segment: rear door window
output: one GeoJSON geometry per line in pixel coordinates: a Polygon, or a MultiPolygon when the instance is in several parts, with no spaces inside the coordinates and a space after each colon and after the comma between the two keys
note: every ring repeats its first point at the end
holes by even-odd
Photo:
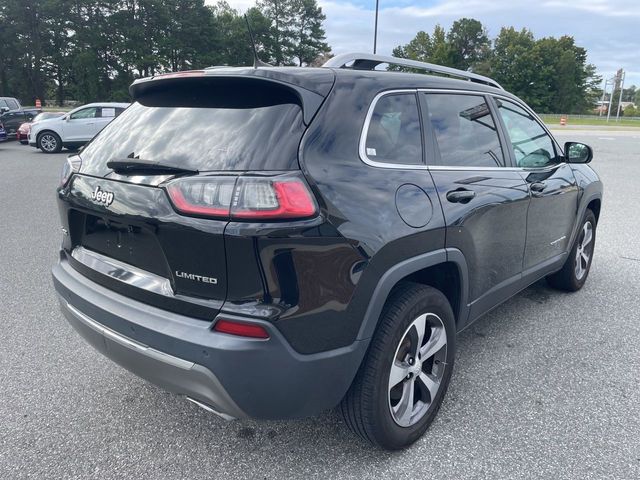
{"type": "Polygon", "coordinates": [[[436,165],[461,167],[505,167],[505,159],[495,122],[485,98],[479,95],[427,93],[426,98],[430,128],[440,157],[433,160],[436,165]]]}
{"type": "Polygon", "coordinates": [[[375,105],[371,116],[366,134],[365,149],[366,157],[370,160],[375,162],[395,164],[423,164],[422,139],[419,111],[416,94],[412,93],[399,93],[386,95],[380,98],[375,105]]]}

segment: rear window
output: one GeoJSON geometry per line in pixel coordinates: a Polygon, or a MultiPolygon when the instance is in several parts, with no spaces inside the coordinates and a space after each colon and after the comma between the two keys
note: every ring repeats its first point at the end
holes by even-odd
{"type": "Polygon", "coordinates": [[[293,95],[272,95],[253,100],[256,92],[228,91],[211,91],[172,92],[140,99],[109,124],[81,153],[83,174],[104,175],[111,171],[106,166],[107,161],[135,158],[202,171],[286,170],[298,169],[297,149],[304,130],[302,109],[293,95]]]}

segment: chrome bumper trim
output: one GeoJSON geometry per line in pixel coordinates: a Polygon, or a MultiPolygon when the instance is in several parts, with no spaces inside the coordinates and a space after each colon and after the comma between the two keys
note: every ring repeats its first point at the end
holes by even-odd
{"type": "Polygon", "coordinates": [[[184,370],[190,370],[194,365],[194,363],[156,350],[120,334],[100,324],[89,317],[67,302],[63,300],[64,307],[80,321],[98,333],[123,346],[137,351],[143,355],[184,370]]]}
{"type": "Polygon", "coordinates": [[[174,293],[170,281],[166,278],[141,269],[134,266],[78,246],[74,248],[71,254],[74,259],[86,266],[100,273],[108,276],[114,279],[132,286],[165,296],[173,297],[174,293]]]}

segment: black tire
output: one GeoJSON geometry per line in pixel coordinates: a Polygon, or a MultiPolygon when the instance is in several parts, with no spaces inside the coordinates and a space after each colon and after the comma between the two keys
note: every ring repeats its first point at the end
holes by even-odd
{"type": "Polygon", "coordinates": [[[594,213],[588,209],[585,213],[573,246],[561,270],[546,277],[549,284],[556,289],[573,292],[581,289],[587,280],[593,256],[596,238],[596,219],[594,213]],[[587,225],[590,224],[591,236],[591,241],[585,246],[582,245],[585,240],[587,225]],[[588,255],[588,259],[585,261],[583,256],[579,256],[580,249],[588,255]],[[581,262],[581,268],[578,267],[578,262],[581,262]],[[582,271],[582,275],[578,275],[582,271]]]}
{"type": "Polygon", "coordinates": [[[37,140],[37,146],[42,152],[47,153],[59,153],[62,149],[62,142],[59,136],[54,132],[50,131],[46,131],[39,134],[37,140]]]}
{"type": "MultiPolygon", "coordinates": [[[[431,287],[410,283],[404,283],[393,290],[381,315],[381,319],[366,356],[354,381],[340,406],[341,413],[348,427],[359,436],[373,444],[389,450],[398,450],[410,445],[422,436],[436,416],[447,390],[454,364],[456,334],[454,316],[447,298],[439,291],[431,287]],[[427,337],[426,328],[421,345],[427,346],[432,340],[436,342],[439,335],[446,335],[446,344],[432,357],[420,359],[411,363],[412,358],[408,358],[408,363],[398,362],[401,350],[411,336],[418,338],[414,325],[425,313],[431,321],[441,320],[436,334],[435,327],[429,329],[431,338],[427,337]],[[415,416],[415,423],[402,427],[394,417],[392,396],[399,386],[402,390],[415,374],[414,383],[408,386],[418,397],[417,402],[427,400],[415,416]],[[416,369],[421,373],[410,373],[393,388],[390,375],[393,366],[401,365],[416,369]],[[432,389],[425,390],[421,381],[423,372],[438,378],[436,394],[427,393],[432,389]],[[433,371],[428,372],[430,360],[433,371]]],[[[405,398],[403,393],[397,405],[405,398]]],[[[409,420],[414,421],[413,416],[409,413],[409,420]]],[[[411,397],[412,404],[416,398],[411,397]]]]}

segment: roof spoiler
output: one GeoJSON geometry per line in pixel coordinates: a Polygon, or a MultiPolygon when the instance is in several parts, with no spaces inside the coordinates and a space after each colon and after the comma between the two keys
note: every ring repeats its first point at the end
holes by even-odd
{"type": "Polygon", "coordinates": [[[373,70],[380,64],[387,64],[423,70],[427,72],[435,73],[483,84],[503,90],[503,87],[496,81],[488,77],[461,70],[439,65],[407,59],[389,56],[363,53],[347,53],[345,54],[337,55],[326,62],[322,67],[337,68],[349,68],[357,70],[373,70]]]}
{"type": "Polygon", "coordinates": [[[129,88],[129,93],[134,101],[139,101],[151,95],[166,94],[173,91],[177,92],[184,89],[203,88],[213,89],[211,97],[220,96],[222,92],[216,92],[216,87],[227,89],[246,88],[248,93],[247,100],[257,97],[267,101],[274,95],[259,95],[257,91],[261,86],[281,91],[285,90],[296,96],[302,108],[304,123],[308,125],[324,100],[324,95],[286,81],[286,77],[279,79],[277,69],[249,69],[216,68],[211,69],[177,72],[136,79],[129,88]]]}

